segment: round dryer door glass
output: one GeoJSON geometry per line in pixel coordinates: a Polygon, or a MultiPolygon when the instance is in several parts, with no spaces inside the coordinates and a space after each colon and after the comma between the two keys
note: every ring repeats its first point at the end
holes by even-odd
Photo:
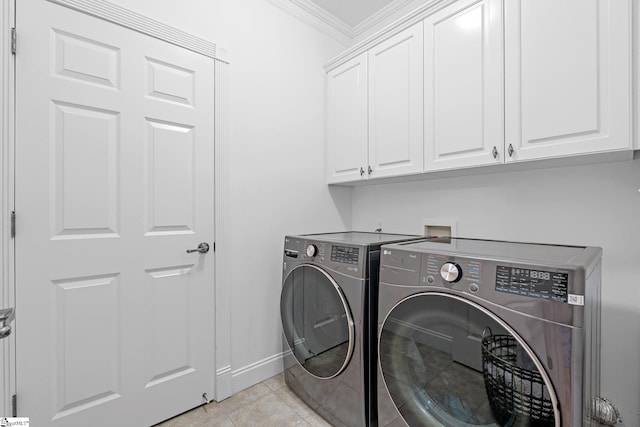
{"type": "Polygon", "coordinates": [[[309,374],[322,379],[328,379],[337,376],[347,365],[354,350],[354,323],[344,295],[337,283],[323,270],[313,265],[300,265],[289,272],[284,281],[281,297],[281,316],[285,338],[297,361],[309,374]]]}
{"type": "Polygon", "coordinates": [[[557,402],[547,375],[531,350],[505,323],[487,310],[472,302],[456,296],[438,293],[424,293],[407,298],[396,305],[383,322],[379,342],[379,359],[384,385],[380,392],[386,392],[391,399],[380,400],[380,415],[394,413],[393,405],[409,426],[445,426],[449,427],[470,426],[560,426],[559,417],[554,409],[557,402]],[[384,408],[384,401],[392,408],[384,408]]]}

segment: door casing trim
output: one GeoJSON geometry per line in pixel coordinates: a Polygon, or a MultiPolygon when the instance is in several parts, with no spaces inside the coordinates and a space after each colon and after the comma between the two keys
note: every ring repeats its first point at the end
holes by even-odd
{"type": "Polygon", "coordinates": [[[46,0],[51,2],[110,22],[184,48],[209,57],[215,59],[221,59],[218,55],[216,44],[204,39],[185,32],[145,16],[119,6],[104,0],[46,0]]]}
{"type": "MultiPolygon", "coordinates": [[[[13,258],[13,241],[10,233],[11,227],[11,217],[10,212],[14,210],[13,174],[14,108],[14,57],[11,51],[11,30],[15,25],[15,0],[3,1],[0,7],[0,135],[1,142],[0,151],[0,261],[1,265],[0,276],[0,308],[15,307],[14,269],[13,258]]],[[[0,341],[0,368],[2,372],[0,376],[0,410],[2,414],[7,416],[12,414],[12,396],[15,392],[15,358],[13,352],[15,345],[15,333],[0,341]]]]}

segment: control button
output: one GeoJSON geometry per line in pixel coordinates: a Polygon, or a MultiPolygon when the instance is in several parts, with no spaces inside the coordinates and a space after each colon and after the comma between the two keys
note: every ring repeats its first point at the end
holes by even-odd
{"type": "Polygon", "coordinates": [[[477,293],[479,291],[479,287],[477,283],[471,283],[469,286],[469,291],[472,293],[477,293]]]}
{"type": "Polygon", "coordinates": [[[440,272],[441,276],[446,282],[453,283],[458,282],[462,277],[462,271],[459,265],[451,262],[448,262],[441,266],[440,272]]]}
{"type": "Polygon", "coordinates": [[[317,253],[317,248],[315,245],[311,244],[312,245],[308,245],[306,249],[306,253],[308,257],[314,257],[317,253]]]}
{"type": "Polygon", "coordinates": [[[426,278],[428,284],[433,284],[435,282],[435,278],[432,276],[431,275],[427,276],[427,280],[426,278]]]}

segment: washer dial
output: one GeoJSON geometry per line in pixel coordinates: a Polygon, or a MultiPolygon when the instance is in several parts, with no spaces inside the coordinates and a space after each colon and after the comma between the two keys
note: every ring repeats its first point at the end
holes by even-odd
{"type": "Polygon", "coordinates": [[[311,244],[312,245],[308,245],[306,249],[306,253],[308,257],[314,257],[317,253],[317,248],[315,245],[311,244]]]}
{"type": "Polygon", "coordinates": [[[458,282],[462,277],[462,271],[461,267],[457,264],[452,262],[448,262],[443,264],[440,270],[441,277],[447,282],[452,283],[458,282]]]}

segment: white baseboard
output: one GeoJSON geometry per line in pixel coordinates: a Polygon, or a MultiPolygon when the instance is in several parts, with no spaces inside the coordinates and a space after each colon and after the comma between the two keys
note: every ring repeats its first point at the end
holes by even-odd
{"type": "Polygon", "coordinates": [[[259,383],[278,374],[283,371],[283,353],[279,353],[261,360],[246,366],[230,372],[231,382],[231,390],[233,394],[259,383]]]}

